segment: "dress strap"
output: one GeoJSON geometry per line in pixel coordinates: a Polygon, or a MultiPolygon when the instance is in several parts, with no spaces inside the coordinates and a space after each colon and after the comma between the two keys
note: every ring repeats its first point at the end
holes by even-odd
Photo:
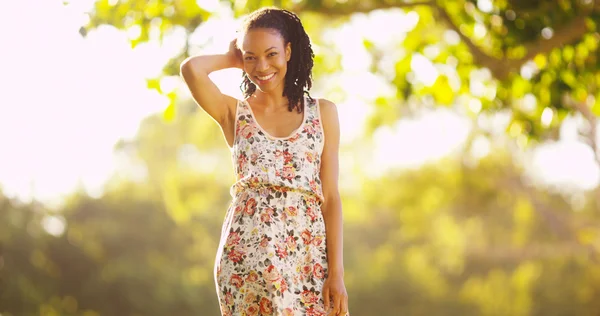
{"type": "Polygon", "coordinates": [[[236,103],[236,107],[234,121],[234,146],[237,141],[237,137],[240,132],[241,128],[241,122],[245,119],[245,115],[247,115],[248,111],[246,107],[246,103],[244,100],[240,100],[238,99],[236,103]]]}
{"type": "Polygon", "coordinates": [[[316,103],[317,101],[316,99],[312,99],[307,96],[304,97],[305,103],[305,110],[308,111],[307,120],[311,121],[319,117],[318,108],[316,103]]]}
{"type": "Polygon", "coordinates": [[[311,119],[314,123],[315,128],[317,129],[320,135],[320,137],[318,137],[318,150],[319,154],[322,154],[324,148],[325,140],[325,131],[323,127],[323,123],[322,121],[320,108],[320,104],[319,100],[315,98],[313,102],[311,107],[312,109],[312,114],[311,119]]]}

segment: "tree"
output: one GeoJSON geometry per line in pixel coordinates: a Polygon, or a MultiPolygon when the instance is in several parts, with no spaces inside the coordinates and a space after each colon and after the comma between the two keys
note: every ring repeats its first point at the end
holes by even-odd
{"type": "Polygon", "coordinates": [[[217,301],[211,299],[214,289],[211,273],[216,245],[212,236],[218,236],[218,232],[209,230],[219,226],[200,221],[210,217],[198,218],[182,223],[176,223],[164,209],[162,201],[149,199],[143,187],[122,185],[119,191],[110,193],[98,200],[82,195],[74,195],[68,205],[57,213],[48,211],[41,205],[24,205],[20,207],[5,199],[0,208],[0,228],[2,232],[3,250],[1,254],[5,266],[0,271],[4,290],[0,303],[0,311],[4,315],[82,315],[86,316],[109,315],[197,315],[199,311],[209,310],[218,311],[217,301]],[[43,223],[49,217],[62,218],[65,224],[64,231],[51,235],[43,223]]]}
{"type": "MultiPolygon", "coordinates": [[[[597,271],[600,215],[591,203],[576,207],[565,197],[528,185],[510,153],[496,147],[488,158],[466,165],[462,160],[446,159],[413,172],[392,172],[376,179],[363,177],[355,192],[342,192],[346,225],[346,273],[352,313],[368,315],[425,314],[516,315],[593,315],[599,308],[596,297],[600,291],[597,271]]],[[[164,115],[147,117],[134,141],[121,141],[114,150],[145,170],[145,181],[137,182],[118,176],[109,184],[106,196],[96,199],[75,195],[65,208],[54,214],[38,204],[23,205],[0,197],[0,238],[3,242],[0,272],[5,290],[0,306],[1,314],[121,315],[214,314],[217,309],[211,276],[214,256],[232,177],[228,156],[222,140],[211,137],[220,133],[216,124],[191,101],[168,92],[172,104],[164,115]],[[49,214],[65,220],[64,234],[49,235],[42,224],[49,214]]],[[[451,106],[474,117],[508,111],[513,118],[506,132],[521,144],[555,138],[562,120],[568,115],[583,115],[591,125],[586,138],[594,146],[593,130],[598,112],[598,2],[589,1],[493,1],[425,1],[403,2],[377,1],[233,1],[227,2],[238,16],[263,5],[278,5],[300,13],[315,42],[328,45],[319,30],[351,22],[352,15],[415,11],[419,20],[409,30],[399,31],[392,71],[382,62],[388,53],[367,35],[363,40],[374,73],[395,87],[395,96],[376,98],[370,124],[372,131],[409,113],[416,107],[451,106]],[[415,79],[414,62],[429,62],[439,74],[431,83],[415,79]]],[[[134,46],[148,40],[154,34],[165,35],[179,27],[189,35],[213,15],[193,0],[154,1],[128,0],[99,0],[84,33],[105,22],[121,29],[137,29],[140,35],[131,41],[134,46]]],[[[334,49],[316,55],[318,76],[327,76],[344,70],[334,49]]],[[[164,67],[164,76],[177,75],[179,62],[193,49],[188,45],[164,67]]],[[[160,91],[159,78],[152,78],[148,85],[160,91]]],[[[477,130],[487,133],[485,125],[477,130]]]]}
{"type": "MultiPolygon", "coordinates": [[[[600,19],[600,3],[596,1],[565,0],[495,1],[456,0],[452,1],[419,0],[415,1],[365,1],[351,0],[342,2],[309,0],[297,1],[238,1],[230,0],[229,5],[238,16],[260,7],[274,5],[290,9],[304,16],[307,21],[318,19],[320,28],[347,20],[351,15],[394,9],[415,10],[419,15],[419,23],[411,30],[399,48],[408,52],[396,62],[396,75],[391,81],[397,88],[397,97],[387,100],[379,100],[372,122],[374,128],[399,116],[411,97],[432,105],[472,105],[466,109],[475,114],[508,110],[512,113],[512,121],[508,129],[510,135],[519,138],[520,144],[525,145],[528,141],[557,137],[557,130],[565,117],[579,113],[588,120],[589,126],[584,138],[600,158],[595,137],[596,117],[600,112],[600,77],[598,73],[598,43],[600,36],[597,30],[600,19]],[[434,83],[424,84],[410,79],[410,65],[415,53],[421,53],[434,46],[438,54],[424,54],[436,66],[448,65],[456,69],[458,82],[452,82],[451,74],[440,74],[434,83]],[[456,45],[454,36],[460,37],[460,44],[456,45]],[[523,103],[534,103],[533,107],[523,103]]],[[[211,16],[211,12],[205,10],[195,1],[159,1],[125,0],[117,2],[98,0],[86,31],[102,24],[110,24],[120,29],[139,28],[139,37],[131,40],[134,45],[148,40],[151,30],[157,30],[161,37],[177,27],[183,27],[188,35],[211,16]]],[[[188,56],[191,47],[187,47],[165,67],[165,75],[177,75],[180,61],[188,56]]],[[[369,39],[365,39],[365,44],[372,54],[375,71],[382,73],[375,63],[385,52],[373,46],[369,39]]],[[[319,63],[318,58],[316,67],[331,68],[319,63]]]]}
{"type": "MultiPolygon", "coordinates": [[[[391,172],[378,179],[362,178],[358,190],[362,193],[343,192],[346,223],[346,276],[352,313],[389,316],[401,314],[460,315],[594,315],[600,306],[595,297],[600,291],[597,262],[600,216],[587,204],[574,213],[561,196],[530,187],[522,181],[520,168],[498,147],[493,154],[467,169],[458,159],[448,159],[412,172],[391,172]],[[564,226],[547,225],[552,220],[563,221],[564,226]],[[565,229],[576,230],[577,243],[565,229]]],[[[4,290],[0,302],[2,315],[148,315],[208,315],[219,314],[212,275],[217,240],[227,200],[223,199],[213,207],[203,207],[200,201],[212,201],[211,178],[191,173],[196,182],[185,181],[172,189],[180,193],[177,202],[190,215],[186,220],[173,216],[163,196],[151,194],[153,183],[119,183],[99,200],[75,194],[62,210],[52,213],[39,204],[20,204],[0,196],[0,237],[3,242],[1,278],[4,290]],[[64,219],[64,231],[50,234],[43,223],[49,215],[64,219]]],[[[145,128],[171,127],[164,122],[160,125],[147,124],[145,128]]]]}

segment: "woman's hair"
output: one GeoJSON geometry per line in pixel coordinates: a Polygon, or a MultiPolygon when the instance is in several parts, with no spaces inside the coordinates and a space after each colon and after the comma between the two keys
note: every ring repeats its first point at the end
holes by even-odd
{"type": "MultiPolygon", "coordinates": [[[[288,108],[290,112],[296,107],[298,112],[302,112],[304,108],[303,94],[307,94],[310,100],[313,101],[308,91],[312,86],[312,72],[314,55],[309,38],[300,20],[296,14],[286,10],[274,8],[263,8],[253,12],[246,17],[242,25],[241,31],[245,33],[251,29],[260,28],[264,28],[277,30],[284,39],[284,44],[291,43],[291,57],[287,64],[287,73],[285,74],[283,96],[287,97],[289,101],[288,108]]],[[[243,81],[240,87],[243,93],[246,99],[256,91],[256,85],[250,81],[246,73],[243,73],[243,81]]]]}

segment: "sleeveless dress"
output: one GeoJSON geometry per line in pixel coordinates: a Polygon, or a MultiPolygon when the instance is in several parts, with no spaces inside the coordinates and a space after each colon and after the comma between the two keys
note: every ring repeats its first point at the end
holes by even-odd
{"type": "Polygon", "coordinates": [[[287,137],[272,137],[257,122],[247,101],[238,101],[236,112],[235,132],[232,154],[236,179],[230,190],[232,200],[225,217],[215,264],[215,279],[222,316],[290,315],[326,315],[321,292],[327,273],[327,262],[325,226],[320,207],[324,201],[319,175],[324,139],[318,102],[304,97],[304,118],[300,126],[287,137]]]}

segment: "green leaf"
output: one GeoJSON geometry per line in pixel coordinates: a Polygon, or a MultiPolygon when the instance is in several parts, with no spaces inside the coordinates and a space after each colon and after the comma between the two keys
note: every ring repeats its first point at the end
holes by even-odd
{"type": "Polygon", "coordinates": [[[591,110],[593,114],[600,117],[600,92],[596,95],[594,104],[592,106],[591,110]]]}
{"type": "Polygon", "coordinates": [[[168,98],[169,98],[170,102],[168,106],[164,111],[162,117],[165,122],[173,122],[176,116],[176,103],[175,105],[176,96],[175,92],[169,92],[171,93],[167,94],[168,98]]]}
{"type": "Polygon", "coordinates": [[[454,92],[451,87],[448,80],[447,76],[441,75],[436,79],[436,81],[432,87],[431,87],[433,95],[435,99],[439,104],[446,105],[451,105],[454,99],[454,92]]]}
{"type": "Polygon", "coordinates": [[[160,78],[152,78],[150,79],[146,79],[148,89],[153,89],[157,91],[162,94],[162,91],[160,87],[160,78]]]}

